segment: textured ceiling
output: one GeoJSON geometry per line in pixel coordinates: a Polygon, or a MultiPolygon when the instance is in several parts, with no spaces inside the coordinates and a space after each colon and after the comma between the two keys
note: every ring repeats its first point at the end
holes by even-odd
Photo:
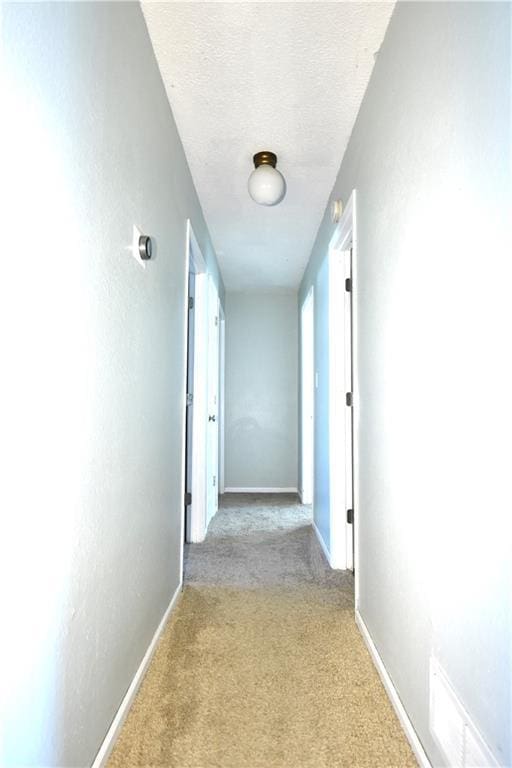
{"type": "Polygon", "coordinates": [[[296,288],[300,282],[337,173],[378,51],[395,3],[384,2],[277,2],[205,3],[189,2],[142,2],[143,11],[170,102],[228,290],[296,288]],[[252,154],[263,149],[274,151],[288,186],[284,202],[271,208],[256,205],[247,194],[247,180],[252,168],[252,154]]]}

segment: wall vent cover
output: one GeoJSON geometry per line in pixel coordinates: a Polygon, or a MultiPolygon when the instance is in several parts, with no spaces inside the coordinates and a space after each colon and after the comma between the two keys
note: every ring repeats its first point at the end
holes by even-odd
{"type": "Polygon", "coordinates": [[[464,708],[444,672],[435,658],[431,658],[430,669],[430,730],[435,740],[445,757],[450,768],[499,768],[499,764],[491,752],[464,708]]]}

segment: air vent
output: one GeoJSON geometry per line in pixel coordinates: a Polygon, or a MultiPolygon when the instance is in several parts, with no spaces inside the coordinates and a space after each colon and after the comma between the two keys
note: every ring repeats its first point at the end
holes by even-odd
{"type": "Polygon", "coordinates": [[[467,713],[444,672],[436,659],[432,658],[430,666],[430,729],[433,736],[451,768],[499,768],[499,764],[492,754],[467,713]]]}
{"type": "Polygon", "coordinates": [[[437,664],[432,661],[430,680],[430,726],[431,732],[447,760],[450,768],[464,768],[464,763],[464,721],[457,706],[454,694],[437,664]]]}

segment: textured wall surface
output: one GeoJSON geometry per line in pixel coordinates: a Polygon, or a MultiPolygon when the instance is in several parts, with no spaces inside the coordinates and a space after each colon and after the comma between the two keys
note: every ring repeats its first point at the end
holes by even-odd
{"type": "MultiPolygon", "coordinates": [[[[511,765],[511,611],[510,452],[512,379],[509,353],[512,322],[510,240],[510,3],[399,3],[392,18],[331,197],[346,200],[356,187],[359,248],[355,266],[358,344],[355,354],[360,383],[355,405],[360,418],[358,508],[362,558],[356,564],[361,584],[360,610],[409,715],[434,765],[444,765],[428,730],[428,662],[434,653],[501,765],[511,765]]],[[[310,285],[320,280],[333,227],[325,216],[301,289],[302,301],[310,285]]],[[[320,377],[328,367],[324,349],[316,349],[320,377]]]]}
{"type": "Polygon", "coordinates": [[[226,357],[225,380],[226,419],[225,424],[225,487],[297,488],[297,431],[298,347],[297,293],[227,293],[226,297],[226,357]]]}
{"type": "Polygon", "coordinates": [[[6,514],[8,551],[1,559],[8,591],[3,606],[3,655],[9,662],[2,679],[4,740],[2,766],[90,766],[180,579],[180,546],[182,511],[183,340],[185,307],[185,222],[190,217],[212,272],[219,282],[215,259],[139,5],[116,3],[3,4],[3,36],[6,74],[4,140],[3,174],[9,181],[4,213],[10,227],[3,243],[11,254],[2,277],[2,328],[9,331],[2,346],[3,364],[13,374],[3,380],[2,436],[9,448],[9,469],[2,482],[0,506],[6,514]],[[157,256],[143,269],[130,252],[133,224],[154,237],[157,256]]]}
{"type": "Polygon", "coordinates": [[[273,287],[297,289],[308,259],[328,195],[335,180],[372,68],[393,8],[394,2],[291,2],[179,3],[143,2],[143,10],[170,101],[218,255],[227,290],[265,290],[273,287]],[[253,168],[252,155],[263,148],[277,152],[279,168],[286,178],[288,190],[284,201],[273,209],[255,204],[247,193],[247,179],[253,168]]]}

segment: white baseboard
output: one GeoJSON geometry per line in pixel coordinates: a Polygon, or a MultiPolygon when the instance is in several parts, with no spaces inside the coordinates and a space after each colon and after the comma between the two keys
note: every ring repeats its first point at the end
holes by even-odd
{"type": "Polygon", "coordinates": [[[180,594],[182,586],[181,581],[170,602],[138,668],[113,720],[93,763],[92,768],[103,768],[106,764],[115,744],[117,738],[153,656],[157,644],[180,594]]]}
{"type": "Polygon", "coordinates": [[[295,487],[226,487],[224,490],[225,493],[298,493],[298,489],[295,487]]]}
{"type": "Polygon", "coordinates": [[[304,498],[304,493],[303,489],[299,489],[298,491],[301,502],[303,505],[307,505],[312,506],[313,504],[313,499],[311,498],[310,500],[306,501],[304,498]]]}
{"type": "Polygon", "coordinates": [[[316,524],[313,519],[312,525],[320,545],[325,556],[330,566],[332,567],[330,553],[320,532],[316,524]]]}
{"type": "Polygon", "coordinates": [[[398,693],[388,673],[372,639],[368,629],[358,610],[356,608],[355,617],[356,623],[360,631],[384,686],[384,687],[417,760],[421,768],[433,768],[426,754],[415,730],[399,697],[398,693]]]}

